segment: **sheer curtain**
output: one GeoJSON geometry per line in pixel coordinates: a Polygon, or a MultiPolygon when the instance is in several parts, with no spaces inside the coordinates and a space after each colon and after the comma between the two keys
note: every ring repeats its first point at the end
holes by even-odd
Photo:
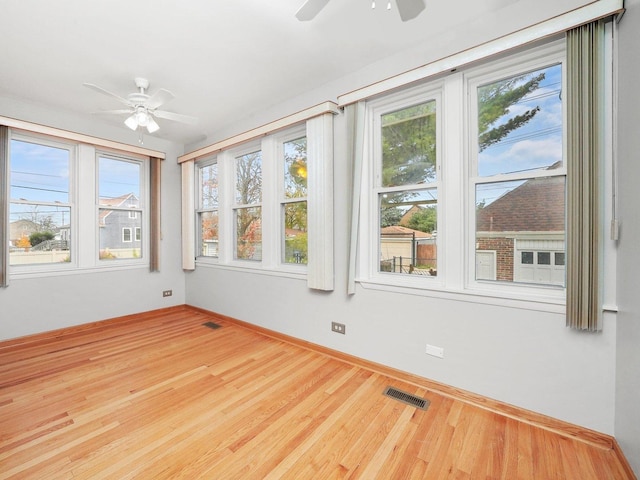
{"type": "Polygon", "coordinates": [[[347,116],[346,121],[348,130],[347,133],[347,142],[349,150],[349,156],[352,166],[352,188],[350,235],[347,289],[348,295],[353,295],[355,291],[356,263],[357,255],[359,224],[361,187],[362,179],[362,170],[364,139],[365,101],[363,100],[345,107],[347,116]]]}
{"type": "Polygon", "coordinates": [[[4,287],[8,286],[8,253],[7,248],[9,244],[8,198],[9,188],[8,182],[9,170],[8,172],[9,138],[8,127],[0,124],[0,287],[4,287]]]}
{"type": "Polygon", "coordinates": [[[604,21],[597,21],[567,31],[567,173],[567,280],[566,325],[574,329],[589,331],[599,331],[602,327],[602,227],[602,168],[603,138],[603,85],[604,21]]]}

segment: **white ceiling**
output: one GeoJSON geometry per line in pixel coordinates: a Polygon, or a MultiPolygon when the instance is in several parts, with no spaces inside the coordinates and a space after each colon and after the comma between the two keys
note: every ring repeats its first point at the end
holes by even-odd
{"type": "MultiPolygon", "coordinates": [[[[512,0],[426,0],[427,7],[417,19],[402,23],[393,4],[391,12],[386,10],[386,0],[377,0],[377,9],[371,10],[371,0],[331,0],[312,22],[300,22],[293,16],[304,0],[120,0],[98,1],[76,0],[30,0],[3,2],[0,23],[2,46],[0,50],[0,96],[31,102],[95,118],[92,112],[121,108],[117,101],[84,87],[83,82],[93,83],[124,97],[134,90],[133,78],[139,76],[150,79],[150,94],[157,88],[167,88],[177,97],[162,109],[198,117],[200,122],[194,127],[158,119],[161,128],[154,136],[181,143],[191,143],[222,129],[229,124],[326,84],[375,62],[447,33],[460,32],[508,4],[510,8],[519,3],[537,3],[512,0]]],[[[123,117],[100,116],[102,121],[118,126],[124,121],[123,117]]]]}

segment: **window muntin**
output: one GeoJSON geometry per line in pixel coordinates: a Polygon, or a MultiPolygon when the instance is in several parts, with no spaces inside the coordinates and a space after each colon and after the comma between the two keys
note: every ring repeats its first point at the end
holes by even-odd
{"type": "Polygon", "coordinates": [[[306,136],[292,140],[282,142],[283,162],[283,180],[284,186],[280,201],[281,206],[282,224],[280,235],[282,246],[282,262],[288,264],[307,264],[308,258],[307,215],[307,143],[306,136]]]}
{"type": "Polygon", "coordinates": [[[113,157],[103,154],[99,154],[97,159],[98,181],[98,206],[99,250],[98,256],[99,260],[128,260],[140,258],[142,254],[142,225],[143,210],[141,206],[143,202],[142,195],[142,162],[134,160],[113,157]],[[133,232],[140,229],[140,235],[133,236],[133,232]]]}
{"type": "Polygon", "coordinates": [[[9,262],[11,266],[24,265],[69,263],[71,259],[71,239],[72,217],[74,210],[71,188],[71,177],[74,147],[41,140],[14,138],[10,142],[10,235],[9,262]]]}
{"type": "Polygon", "coordinates": [[[379,272],[429,277],[437,276],[437,240],[438,196],[437,145],[438,141],[437,100],[431,95],[426,95],[417,102],[412,97],[410,105],[398,108],[393,105],[379,116],[378,126],[379,155],[377,181],[375,192],[377,223],[375,234],[378,239],[378,258],[376,267],[379,272]]]}
{"type": "Polygon", "coordinates": [[[240,260],[262,261],[262,255],[262,151],[256,151],[235,157],[235,203],[234,207],[235,229],[235,247],[234,258],[240,260]]]}
{"type": "Polygon", "coordinates": [[[563,159],[563,130],[562,63],[556,63],[522,72],[513,71],[499,77],[497,73],[486,81],[472,82],[477,126],[475,172],[471,177],[471,183],[475,191],[475,251],[477,267],[481,257],[486,260],[485,252],[493,252],[495,279],[476,269],[475,280],[494,280],[499,282],[564,286],[564,266],[560,264],[553,274],[544,271],[543,265],[551,265],[551,253],[539,251],[549,249],[564,254],[565,224],[565,171],[563,159]]]}
{"type": "Polygon", "coordinates": [[[197,216],[198,234],[199,256],[217,258],[219,254],[219,172],[218,163],[199,165],[197,174],[198,188],[197,216]]]}

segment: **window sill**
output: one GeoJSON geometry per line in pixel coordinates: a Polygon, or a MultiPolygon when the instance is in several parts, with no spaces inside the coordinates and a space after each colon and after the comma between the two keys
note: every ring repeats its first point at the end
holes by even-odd
{"type": "Polygon", "coordinates": [[[35,267],[27,269],[21,269],[17,271],[14,266],[10,274],[10,278],[15,280],[48,277],[88,274],[92,273],[141,269],[149,269],[149,265],[147,261],[142,263],[141,262],[113,265],[99,265],[87,267],[81,267],[69,266],[65,268],[39,268],[35,267]]]}
{"type": "Polygon", "coordinates": [[[490,291],[470,288],[458,289],[446,288],[440,285],[432,285],[428,288],[396,283],[392,284],[374,279],[360,279],[356,281],[365,289],[437,298],[439,299],[515,308],[561,314],[565,314],[565,303],[564,290],[557,289],[558,294],[536,295],[530,293],[517,295],[511,292],[490,291]],[[562,296],[558,293],[562,291],[562,296]]]}
{"type": "Polygon", "coordinates": [[[196,259],[196,267],[209,268],[232,271],[279,277],[284,277],[302,280],[307,280],[307,271],[306,267],[292,267],[270,268],[262,266],[258,264],[254,266],[249,263],[251,262],[236,262],[229,264],[223,264],[211,261],[196,259]]]}

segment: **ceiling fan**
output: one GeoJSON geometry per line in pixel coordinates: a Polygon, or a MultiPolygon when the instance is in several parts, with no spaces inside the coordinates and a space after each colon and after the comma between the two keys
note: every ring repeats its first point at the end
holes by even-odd
{"type": "MultiPolygon", "coordinates": [[[[395,0],[402,22],[405,22],[418,16],[420,12],[425,9],[425,5],[424,0],[395,0]]],[[[301,21],[311,21],[325,6],[329,0],[306,0],[296,13],[296,18],[301,21]]],[[[375,8],[375,0],[372,0],[372,7],[375,8]]],[[[389,3],[387,8],[390,8],[390,0],[388,0],[389,3]]]]}
{"type": "Polygon", "coordinates": [[[173,99],[174,95],[169,91],[165,89],[159,89],[152,96],[146,92],[149,87],[149,82],[146,78],[136,77],[134,82],[138,91],[130,94],[125,98],[111,92],[94,84],[88,83],[84,83],[83,85],[98,92],[112,97],[128,107],[123,109],[96,112],[106,114],[127,114],[129,115],[124,122],[126,126],[135,131],[140,127],[146,128],[149,133],[155,133],[160,127],[153,117],[165,119],[188,124],[195,124],[198,120],[194,117],[161,110],[157,110],[160,106],[173,99]]]}

